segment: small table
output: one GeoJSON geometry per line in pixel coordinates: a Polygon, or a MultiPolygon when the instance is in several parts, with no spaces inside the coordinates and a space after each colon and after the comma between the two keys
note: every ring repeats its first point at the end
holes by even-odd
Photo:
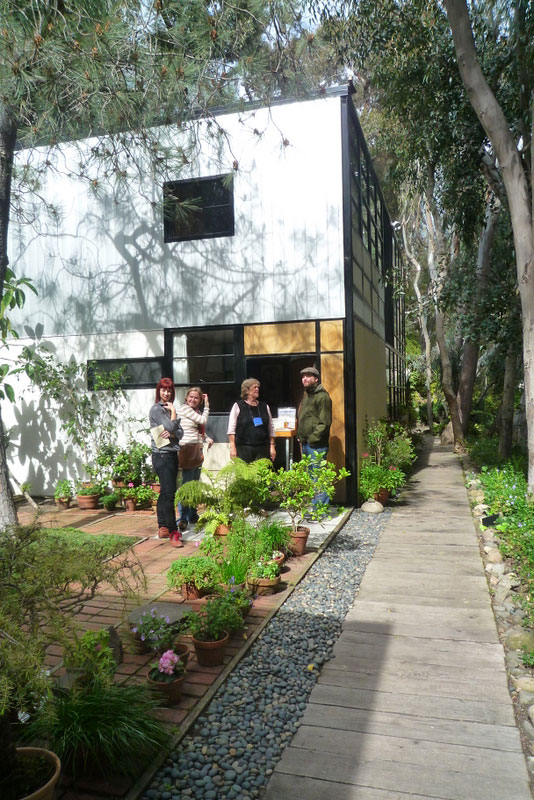
{"type": "Polygon", "coordinates": [[[286,470],[289,470],[293,462],[293,444],[292,440],[296,433],[295,429],[288,429],[284,428],[275,431],[275,438],[285,439],[285,466],[286,470]],[[289,446],[291,441],[291,447],[289,446]]]}

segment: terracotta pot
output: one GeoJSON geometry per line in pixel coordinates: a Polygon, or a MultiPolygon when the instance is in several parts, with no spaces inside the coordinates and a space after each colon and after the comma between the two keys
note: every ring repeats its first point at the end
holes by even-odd
{"type": "Polygon", "coordinates": [[[124,500],[126,512],[132,512],[136,510],[137,503],[135,499],[129,498],[125,498],[125,500],[124,500]]]}
{"type": "Polygon", "coordinates": [[[198,599],[202,598],[206,593],[205,589],[200,589],[193,584],[181,584],[181,592],[182,596],[185,600],[189,600],[198,599]]]}
{"type": "Polygon", "coordinates": [[[189,659],[190,651],[189,646],[185,643],[175,642],[172,649],[179,657],[186,667],[189,659]]]}
{"type": "Polygon", "coordinates": [[[154,483],[150,484],[150,488],[154,491],[159,494],[161,489],[161,486],[159,482],[158,483],[154,483]]]}
{"type": "Polygon", "coordinates": [[[224,655],[226,646],[229,640],[229,634],[226,632],[222,639],[215,641],[196,640],[193,636],[192,639],[198,663],[202,666],[217,666],[222,664],[224,660],[224,655]]]}
{"type": "Polygon", "coordinates": [[[53,800],[56,785],[59,779],[61,770],[61,762],[55,753],[45,749],[37,747],[17,747],[17,756],[37,757],[42,756],[48,759],[54,768],[54,773],[44,786],[28,795],[26,795],[20,800],[53,800]]]}
{"type": "Polygon", "coordinates": [[[71,498],[64,499],[60,498],[56,498],[55,503],[58,508],[65,509],[69,508],[71,504],[71,498]]]}
{"type": "Polygon", "coordinates": [[[229,527],[226,525],[220,524],[216,529],[214,533],[214,535],[222,537],[226,536],[229,532],[229,527]]]}
{"type": "Polygon", "coordinates": [[[300,556],[305,553],[307,541],[310,531],[309,527],[302,526],[298,526],[296,531],[290,530],[290,540],[289,549],[294,556],[300,556]]]}
{"type": "Polygon", "coordinates": [[[262,596],[271,595],[276,592],[281,580],[281,576],[279,575],[275,578],[270,579],[268,578],[253,578],[247,579],[247,584],[253,594],[262,596]]]}
{"type": "Polygon", "coordinates": [[[383,504],[389,499],[390,495],[390,491],[386,489],[380,489],[379,492],[375,493],[373,497],[377,501],[383,504]]]}
{"type": "Polygon", "coordinates": [[[148,684],[152,692],[158,696],[160,705],[167,706],[172,706],[177,704],[181,698],[183,685],[185,679],[185,675],[183,675],[170,682],[164,682],[156,681],[150,678],[150,675],[147,675],[148,684]]]}
{"type": "Polygon", "coordinates": [[[80,509],[94,509],[98,508],[99,500],[99,494],[92,494],[88,495],[76,495],[77,504],[80,509]]]}
{"type": "Polygon", "coordinates": [[[272,561],[278,565],[280,567],[282,567],[286,557],[284,553],[283,554],[276,558],[273,558],[272,561]]]}

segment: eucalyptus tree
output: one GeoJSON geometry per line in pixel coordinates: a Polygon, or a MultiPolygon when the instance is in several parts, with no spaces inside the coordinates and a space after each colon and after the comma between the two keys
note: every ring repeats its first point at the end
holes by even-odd
{"type": "MultiPolygon", "coordinates": [[[[25,198],[39,199],[40,176],[29,159],[14,171],[15,153],[22,149],[31,154],[33,147],[52,147],[63,141],[95,137],[91,152],[68,166],[69,172],[90,183],[95,190],[104,179],[120,188],[128,179],[128,168],[142,168],[138,153],[143,152],[143,164],[155,172],[173,159],[177,168],[187,160],[188,153],[163,147],[153,126],[164,124],[187,125],[192,116],[209,115],[211,107],[232,101],[261,100],[318,87],[320,72],[329,68],[327,51],[321,46],[320,37],[306,28],[296,0],[280,0],[276,3],[248,0],[236,4],[222,0],[22,0],[0,0],[0,298],[2,294],[9,261],[7,238],[10,216],[15,210],[24,211],[25,198]]],[[[0,528],[16,520],[7,476],[4,441],[0,416],[0,528]]],[[[41,159],[43,170],[55,169],[53,159],[41,159]]]]}
{"type": "MultiPolygon", "coordinates": [[[[463,355],[458,388],[452,378],[446,331],[450,323],[450,309],[445,309],[440,298],[462,241],[472,253],[472,270],[478,281],[478,294],[471,300],[477,304],[486,290],[492,239],[500,211],[498,174],[496,179],[492,152],[483,129],[473,112],[457,73],[453,42],[445,13],[439,3],[425,0],[345,0],[333,8],[326,3],[321,10],[322,21],[341,57],[353,65],[358,75],[364,74],[365,85],[375,87],[367,92],[380,106],[383,125],[376,138],[376,149],[386,150],[387,179],[399,190],[408,185],[426,211],[429,264],[435,272],[428,299],[434,299],[435,332],[440,348],[444,388],[453,422],[455,440],[460,447],[468,425],[480,345],[480,333],[473,329],[463,339],[463,355]]],[[[509,57],[490,15],[481,14],[477,22],[483,34],[480,56],[493,80],[501,82],[504,93],[509,83],[509,57]]],[[[365,113],[362,122],[367,132],[365,113]]]]}
{"type": "MultiPolygon", "coordinates": [[[[503,95],[499,85],[489,80],[478,53],[479,38],[476,43],[469,13],[466,0],[444,0],[455,46],[460,74],[470,101],[496,154],[498,169],[505,187],[513,230],[517,276],[522,312],[524,384],[529,457],[528,483],[530,492],[534,492],[534,220],[532,179],[534,162],[532,151],[532,134],[534,107],[534,63],[533,59],[534,21],[531,4],[521,0],[490,4],[495,15],[495,36],[507,48],[510,80],[507,84],[507,93],[503,95]]],[[[470,8],[476,22],[480,11],[479,4],[473,3],[470,8]]]]}

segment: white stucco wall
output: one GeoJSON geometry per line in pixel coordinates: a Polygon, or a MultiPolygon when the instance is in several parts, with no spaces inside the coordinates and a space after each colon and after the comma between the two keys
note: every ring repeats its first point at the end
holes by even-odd
{"type": "MultiPolygon", "coordinates": [[[[23,311],[15,316],[15,325],[44,323],[44,335],[105,333],[197,325],[272,321],[339,316],[344,314],[342,233],[340,99],[334,97],[281,105],[244,114],[218,115],[223,134],[200,122],[196,133],[201,147],[194,160],[178,173],[171,169],[165,177],[169,180],[233,172],[234,159],[238,162],[234,183],[235,236],[167,244],[163,243],[162,180],[153,181],[149,165],[124,199],[116,200],[111,191],[100,186],[97,191],[68,173],[80,163],[80,152],[71,144],[43,153],[32,152],[33,164],[45,157],[55,165],[42,179],[40,195],[55,205],[56,218],[34,204],[38,225],[11,221],[9,257],[16,274],[32,278],[39,292],[37,299],[30,295],[23,311]]],[[[182,133],[171,126],[160,133],[178,146],[182,133]]],[[[119,355],[110,348],[107,357],[119,355]]]]}

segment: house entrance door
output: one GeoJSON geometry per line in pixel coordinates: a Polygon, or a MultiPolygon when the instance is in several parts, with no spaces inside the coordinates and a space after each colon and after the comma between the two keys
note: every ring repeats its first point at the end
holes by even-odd
{"type": "MultiPolygon", "coordinates": [[[[270,407],[273,417],[277,417],[279,408],[288,407],[298,408],[302,400],[303,390],[300,373],[301,369],[314,365],[316,358],[315,354],[308,355],[284,355],[247,357],[246,362],[246,376],[258,379],[261,385],[260,396],[270,407]]],[[[277,440],[277,457],[275,463],[275,469],[286,464],[285,450],[285,444],[283,440],[277,440]]],[[[300,449],[296,443],[293,447],[293,460],[300,460],[300,449]]]]}

